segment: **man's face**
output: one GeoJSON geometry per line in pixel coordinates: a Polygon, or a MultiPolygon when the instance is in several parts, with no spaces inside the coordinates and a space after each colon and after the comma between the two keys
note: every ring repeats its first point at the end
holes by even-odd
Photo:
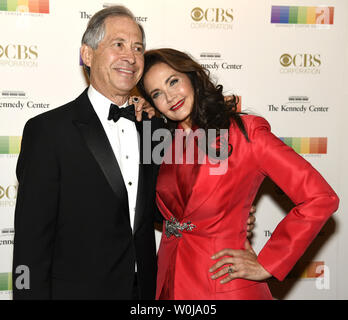
{"type": "Polygon", "coordinates": [[[86,65],[90,67],[90,82],[97,90],[109,98],[120,96],[127,96],[141,78],[144,66],[142,35],[138,26],[130,17],[117,16],[119,17],[110,17],[105,20],[105,35],[103,39],[99,44],[96,50],[86,46],[85,49],[88,53],[87,57],[84,53],[84,49],[82,47],[82,56],[86,65]]]}

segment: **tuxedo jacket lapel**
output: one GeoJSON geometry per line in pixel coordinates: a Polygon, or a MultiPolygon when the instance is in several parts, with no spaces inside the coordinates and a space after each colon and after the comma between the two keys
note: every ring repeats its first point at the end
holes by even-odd
{"type": "Polygon", "coordinates": [[[101,169],[105,176],[105,177],[113,191],[123,205],[128,214],[128,198],[126,189],[119,165],[113,151],[103,127],[88,98],[86,90],[82,95],[75,100],[76,106],[74,124],[80,132],[88,147],[101,169]]]}

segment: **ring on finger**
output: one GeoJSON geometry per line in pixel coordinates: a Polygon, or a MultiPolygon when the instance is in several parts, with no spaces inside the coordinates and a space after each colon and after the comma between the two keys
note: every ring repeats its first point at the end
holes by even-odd
{"type": "Polygon", "coordinates": [[[231,274],[234,272],[234,271],[231,265],[228,267],[228,273],[231,274]]]}
{"type": "Polygon", "coordinates": [[[139,98],[138,97],[134,97],[133,96],[132,101],[135,103],[139,102],[139,98]]]}

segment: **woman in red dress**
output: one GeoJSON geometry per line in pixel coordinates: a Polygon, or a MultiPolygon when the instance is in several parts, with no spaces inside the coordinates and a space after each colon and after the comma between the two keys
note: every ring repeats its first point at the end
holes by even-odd
{"type": "Polygon", "coordinates": [[[138,87],[144,97],[156,107],[168,121],[168,125],[174,125],[178,130],[172,130],[172,144],[167,150],[157,179],[157,204],[165,219],[158,256],[157,299],[273,299],[265,280],[272,276],[282,281],[328,219],[338,208],[338,197],[321,175],[305,160],[271,133],[269,123],[261,117],[236,113],[236,98],[226,100],[222,93],[222,86],[215,86],[203,68],[185,53],[171,49],[149,50],[145,55],[145,70],[138,87]],[[256,255],[246,238],[246,221],[254,199],[261,183],[267,175],[293,200],[295,206],[278,225],[260,253],[256,255]],[[209,137],[209,129],[217,129],[217,138],[205,140],[201,137],[209,137]],[[215,156],[210,152],[213,148],[216,152],[215,156]]]}

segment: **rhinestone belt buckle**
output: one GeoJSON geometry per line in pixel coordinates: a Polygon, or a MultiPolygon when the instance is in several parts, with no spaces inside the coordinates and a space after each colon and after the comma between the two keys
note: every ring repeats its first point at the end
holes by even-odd
{"type": "Polygon", "coordinates": [[[165,225],[165,233],[167,237],[168,238],[169,238],[173,235],[176,237],[182,237],[182,233],[181,232],[185,230],[190,231],[192,231],[196,226],[189,221],[186,223],[184,223],[180,224],[173,216],[170,221],[168,220],[166,220],[165,225]]]}

